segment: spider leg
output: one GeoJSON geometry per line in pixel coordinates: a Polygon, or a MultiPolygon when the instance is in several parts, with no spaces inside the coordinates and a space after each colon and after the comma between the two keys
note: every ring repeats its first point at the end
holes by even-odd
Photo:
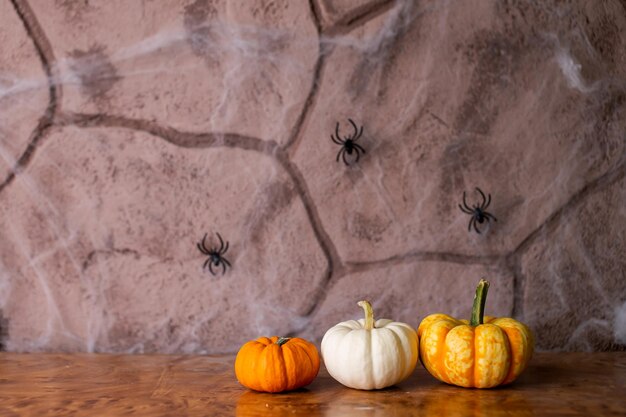
{"type": "Polygon", "coordinates": [[[363,132],[363,127],[362,125],[359,132],[353,140],[354,141],[358,140],[361,136],[363,132]]]}
{"type": "Polygon", "coordinates": [[[337,155],[336,162],[339,162],[339,159],[343,151],[344,152],[345,152],[345,148],[342,147],[339,151],[337,155]]]}
{"type": "Polygon", "coordinates": [[[468,224],[468,232],[471,231],[472,224],[474,220],[474,217],[471,217],[468,224]]]}
{"type": "Polygon", "coordinates": [[[471,207],[469,207],[466,201],[466,194],[464,190],[463,195],[463,204],[466,209],[470,211],[470,214],[474,212],[473,211],[471,207]]]}
{"type": "Polygon", "coordinates": [[[232,266],[228,260],[224,258],[221,258],[221,261],[225,263],[228,267],[232,267],[232,266]]]}
{"type": "Polygon", "coordinates": [[[482,208],[484,208],[484,204],[486,203],[486,197],[485,195],[480,188],[476,187],[476,189],[480,194],[482,198],[482,204],[479,206],[482,208]]]}
{"type": "Polygon", "coordinates": [[[220,234],[218,233],[216,233],[219,239],[220,243],[220,249],[216,251],[220,254],[224,247],[224,242],[220,234]]]}
{"type": "Polygon", "coordinates": [[[331,140],[335,143],[339,145],[342,145],[343,143],[344,142],[340,139],[335,138],[335,136],[331,134],[331,140]]]}
{"type": "Polygon", "coordinates": [[[213,265],[212,261],[211,264],[210,262],[208,268],[211,273],[211,274],[215,276],[216,274],[212,267],[213,265]]]}
{"type": "Polygon", "coordinates": [[[229,242],[227,241],[224,249],[222,249],[224,250],[220,252],[220,255],[225,254],[227,251],[229,247],[229,242]]]}
{"type": "Polygon", "coordinates": [[[491,201],[491,196],[489,193],[487,199],[486,203],[480,208],[484,210],[485,209],[490,205],[491,201]]]}
{"type": "Polygon", "coordinates": [[[360,153],[358,149],[357,148],[353,149],[355,150],[356,158],[355,162],[358,162],[360,158],[360,153]]]}
{"type": "Polygon", "coordinates": [[[209,258],[204,262],[203,266],[203,270],[207,268],[208,265],[211,260],[211,258],[209,258]]]}
{"type": "Polygon", "coordinates": [[[336,139],[337,137],[340,141],[341,139],[341,137],[339,133],[339,122],[337,122],[336,126],[336,130],[335,135],[336,133],[336,139]]]}
{"type": "Polygon", "coordinates": [[[202,246],[200,243],[197,243],[197,246],[198,248],[201,252],[202,253],[206,255],[209,255],[208,251],[204,248],[202,246]]]}
{"type": "Polygon", "coordinates": [[[342,155],[342,158],[345,164],[346,165],[347,165],[348,167],[349,163],[346,158],[346,153],[344,148],[343,152],[344,151],[342,155]]]}
{"type": "Polygon", "coordinates": [[[479,234],[481,234],[480,230],[478,229],[476,220],[474,218],[474,227],[475,231],[479,234]]]}
{"type": "Polygon", "coordinates": [[[464,208],[460,203],[459,205],[458,205],[461,210],[465,213],[469,214],[473,214],[473,212],[464,208]]]}
{"type": "Polygon", "coordinates": [[[487,212],[484,212],[483,215],[489,219],[490,218],[497,222],[497,219],[491,214],[487,212]]]}
{"type": "Polygon", "coordinates": [[[200,249],[200,244],[198,244],[198,247],[203,253],[208,255],[209,253],[207,252],[209,252],[206,246],[206,239],[207,235],[206,232],[201,242],[201,245],[202,249],[200,249]]]}
{"type": "Polygon", "coordinates": [[[226,265],[223,261],[221,264],[222,264],[223,272],[223,276],[226,272],[226,265]]]}
{"type": "Polygon", "coordinates": [[[352,145],[357,149],[361,150],[364,153],[366,153],[365,149],[359,145],[355,143],[352,145]]]}
{"type": "Polygon", "coordinates": [[[348,119],[349,121],[352,125],[354,129],[354,133],[352,137],[353,140],[357,137],[358,133],[358,129],[356,124],[355,123],[352,119],[348,119]]]}

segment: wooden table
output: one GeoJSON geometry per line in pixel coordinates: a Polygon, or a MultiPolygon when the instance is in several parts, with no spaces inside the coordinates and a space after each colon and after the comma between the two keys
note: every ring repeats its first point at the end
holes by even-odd
{"type": "Polygon", "coordinates": [[[345,388],[331,378],[323,368],[311,386],[296,392],[281,394],[267,394],[248,391],[237,383],[233,371],[234,357],[189,356],[50,354],[24,354],[0,353],[0,416],[231,416],[390,416],[554,416],[558,415],[603,416],[626,416],[626,352],[589,354],[575,353],[541,353],[535,355],[528,370],[512,386],[489,390],[469,390],[445,385],[432,378],[420,365],[411,378],[395,387],[379,391],[361,391],[345,388]]]}

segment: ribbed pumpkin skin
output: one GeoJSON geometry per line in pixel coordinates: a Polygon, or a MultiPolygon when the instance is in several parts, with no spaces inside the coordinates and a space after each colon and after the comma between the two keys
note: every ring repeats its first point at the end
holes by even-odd
{"type": "Polygon", "coordinates": [[[310,384],[318,374],[320,363],[318,351],[312,343],[300,338],[291,338],[282,345],[275,344],[279,339],[276,335],[269,338],[262,337],[244,344],[238,352],[235,363],[235,373],[239,382],[246,387],[257,391],[270,392],[280,392],[294,390],[310,384]]]}
{"type": "Polygon", "coordinates": [[[458,320],[444,314],[433,314],[423,319],[418,328],[420,359],[429,372],[438,379],[446,383],[464,387],[489,388],[513,382],[523,371],[531,358],[534,348],[534,339],[529,329],[522,323],[510,318],[496,318],[485,316],[483,325],[470,326],[468,320],[458,320]]]}
{"type": "Polygon", "coordinates": [[[418,339],[415,329],[405,323],[397,322],[387,319],[380,319],[375,322],[375,328],[368,330],[364,329],[365,319],[343,321],[327,331],[322,340],[321,348],[326,368],[330,375],[340,383],[351,388],[365,390],[382,389],[398,383],[409,377],[415,369],[418,359],[418,339]]]}

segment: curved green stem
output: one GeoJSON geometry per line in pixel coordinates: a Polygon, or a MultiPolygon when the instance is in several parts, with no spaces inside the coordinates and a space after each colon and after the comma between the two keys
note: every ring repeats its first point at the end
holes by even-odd
{"type": "Polygon", "coordinates": [[[472,313],[470,323],[471,326],[477,326],[483,324],[485,304],[489,286],[489,282],[483,279],[481,279],[477,287],[476,292],[473,303],[472,313]]]}
{"type": "Polygon", "coordinates": [[[369,301],[364,300],[358,302],[358,305],[363,308],[363,309],[365,313],[365,320],[364,329],[368,330],[372,330],[374,327],[374,316],[372,307],[369,301]]]}
{"type": "Polygon", "coordinates": [[[279,337],[277,341],[274,343],[277,344],[279,346],[281,346],[291,339],[288,337],[279,337]]]}

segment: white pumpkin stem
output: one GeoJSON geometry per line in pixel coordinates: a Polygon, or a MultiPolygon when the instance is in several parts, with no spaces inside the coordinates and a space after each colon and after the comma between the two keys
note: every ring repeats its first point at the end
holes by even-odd
{"type": "Polygon", "coordinates": [[[484,316],[484,312],[489,285],[490,285],[488,281],[481,279],[477,287],[473,303],[472,314],[470,322],[470,326],[477,326],[483,324],[484,316]]]}
{"type": "Polygon", "coordinates": [[[365,300],[358,302],[358,306],[362,307],[365,313],[365,320],[364,329],[369,330],[375,329],[374,328],[374,316],[373,309],[369,301],[365,300]]]}

